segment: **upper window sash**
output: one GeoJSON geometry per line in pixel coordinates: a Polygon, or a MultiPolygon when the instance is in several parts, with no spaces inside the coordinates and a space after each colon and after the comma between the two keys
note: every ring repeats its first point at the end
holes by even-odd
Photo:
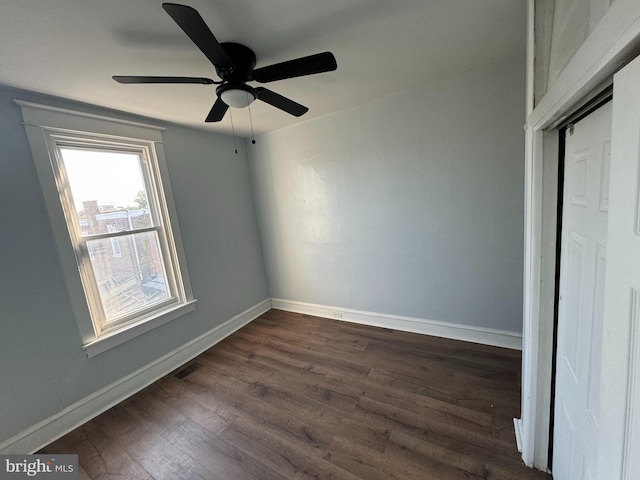
{"type": "Polygon", "coordinates": [[[147,194],[148,207],[153,226],[163,227],[163,217],[161,213],[164,209],[154,200],[162,198],[160,194],[161,180],[154,171],[149,160],[153,153],[148,144],[135,145],[136,141],[128,142],[106,141],[102,138],[92,138],[84,135],[80,138],[69,134],[61,135],[55,131],[46,129],[45,133],[50,151],[56,151],[56,157],[52,163],[55,170],[56,180],[60,191],[69,192],[63,200],[69,208],[69,213],[75,217],[76,221],[73,225],[78,227],[75,233],[79,237],[88,237],[92,235],[84,235],[79,226],[73,200],[64,165],[62,154],[62,149],[69,149],[93,151],[97,148],[107,151],[112,150],[118,153],[129,153],[139,157],[143,171],[142,176],[147,194]]]}

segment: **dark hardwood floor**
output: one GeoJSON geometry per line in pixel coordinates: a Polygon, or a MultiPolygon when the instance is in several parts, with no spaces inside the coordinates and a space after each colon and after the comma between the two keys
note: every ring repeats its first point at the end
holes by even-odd
{"type": "Polygon", "coordinates": [[[516,448],[512,419],[519,416],[521,352],[272,310],[187,364],[193,365],[181,380],[172,373],[43,449],[40,453],[78,453],[82,479],[149,479],[294,480],[333,479],[356,480],[551,479],[549,475],[524,467],[516,448]]]}

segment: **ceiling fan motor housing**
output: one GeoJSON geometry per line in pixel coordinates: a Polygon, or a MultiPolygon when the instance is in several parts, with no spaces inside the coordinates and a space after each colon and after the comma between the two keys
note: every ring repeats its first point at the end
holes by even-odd
{"type": "Polygon", "coordinates": [[[231,61],[234,66],[230,69],[226,69],[215,65],[218,76],[222,79],[229,82],[239,82],[243,83],[249,80],[252,73],[256,65],[256,55],[250,48],[238,43],[230,42],[224,42],[220,44],[223,49],[231,61]]]}

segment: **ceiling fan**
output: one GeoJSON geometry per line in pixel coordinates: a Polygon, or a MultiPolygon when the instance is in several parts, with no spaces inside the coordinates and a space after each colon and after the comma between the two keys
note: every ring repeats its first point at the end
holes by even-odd
{"type": "Polygon", "coordinates": [[[205,120],[207,122],[219,122],[224,116],[229,107],[239,108],[246,107],[256,99],[260,100],[295,116],[300,116],[307,112],[308,108],[267,88],[250,86],[246,83],[252,81],[263,83],[336,70],[337,64],[334,55],[330,52],[324,52],[255,69],[256,55],[250,48],[238,43],[228,42],[219,43],[198,12],[192,7],[170,3],[163,3],[162,7],[205,55],[214,66],[221,81],[215,81],[209,78],[156,76],[113,76],[114,81],[124,84],[156,83],[161,84],[216,84],[217,99],[205,120]]]}

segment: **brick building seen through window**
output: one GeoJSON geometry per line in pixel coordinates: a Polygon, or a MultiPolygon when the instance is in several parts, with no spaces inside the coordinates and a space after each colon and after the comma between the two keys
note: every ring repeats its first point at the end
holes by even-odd
{"type": "MultiPolygon", "coordinates": [[[[87,246],[96,277],[96,281],[102,298],[106,316],[110,317],[118,312],[131,310],[150,301],[159,300],[167,297],[167,290],[164,280],[163,265],[158,244],[146,234],[120,236],[113,238],[87,241],[87,246]]],[[[130,209],[116,208],[112,205],[99,205],[96,200],[82,202],[83,208],[79,215],[79,222],[83,237],[108,233],[123,232],[144,228],[151,223],[149,209],[130,209]]]]}

